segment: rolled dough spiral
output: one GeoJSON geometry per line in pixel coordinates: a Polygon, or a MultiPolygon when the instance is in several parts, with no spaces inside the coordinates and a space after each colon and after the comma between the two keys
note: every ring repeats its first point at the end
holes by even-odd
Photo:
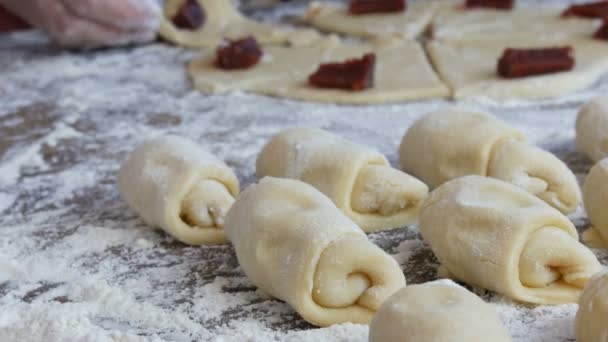
{"type": "Polygon", "coordinates": [[[395,342],[399,341],[416,342],[458,342],[462,341],[473,342],[507,342],[512,341],[493,308],[474,294],[447,279],[433,282],[417,285],[411,285],[400,290],[384,302],[374,317],[370,327],[369,342],[395,342]]]}
{"type": "Polygon", "coordinates": [[[265,177],[257,184],[251,185],[239,196],[226,218],[226,232],[235,249],[239,261],[248,278],[259,288],[270,295],[287,302],[306,320],[314,325],[323,326],[344,322],[369,323],[374,313],[385,299],[405,285],[405,278],[398,264],[394,259],[368,240],[364,232],[349,219],[323,194],[308,184],[296,180],[265,177]]]}
{"type": "Polygon", "coordinates": [[[577,342],[604,342],[608,341],[608,270],[596,275],[589,281],[582,294],[579,301],[579,309],[576,316],[575,326],[577,342]]]}
{"type": "Polygon", "coordinates": [[[583,240],[588,244],[594,247],[608,248],[608,212],[607,208],[608,198],[608,158],[596,164],[590,171],[583,186],[583,196],[585,208],[592,226],[583,233],[583,240]]]}
{"type": "Polygon", "coordinates": [[[575,176],[563,162],[550,153],[528,144],[521,133],[493,116],[484,113],[447,109],[442,109],[425,115],[410,127],[403,138],[400,148],[401,169],[424,180],[432,189],[452,179],[468,175],[476,175],[492,177],[514,184],[537,196],[564,213],[570,213],[576,209],[581,199],[580,190],[575,176]]]}
{"type": "Polygon", "coordinates": [[[596,162],[608,157],[608,96],[602,96],[593,99],[584,105],[579,112],[576,123],[576,147],[578,151],[583,153],[596,162]]]}
{"type": "Polygon", "coordinates": [[[577,231],[568,218],[539,199],[520,188],[499,180],[477,176],[467,176],[447,182],[433,191],[421,209],[420,231],[442,264],[441,273],[474,285],[489,289],[521,301],[540,304],[551,304],[576,302],[587,280],[602,268],[593,253],[578,241],[577,231]]]}
{"type": "Polygon", "coordinates": [[[233,171],[224,163],[191,141],[177,136],[165,136],[146,141],[136,148],[128,157],[118,172],[118,181],[119,191],[130,207],[134,209],[148,225],[162,229],[184,243],[195,245],[223,243],[228,242],[222,229],[224,217],[239,192],[239,183],[233,171]]]}
{"type": "Polygon", "coordinates": [[[327,196],[351,219],[367,232],[406,226],[415,222],[420,205],[428,194],[428,187],[417,179],[399,170],[392,168],[386,158],[376,151],[354,143],[320,129],[312,128],[297,128],[284,131],[273,137],[263,149],[257,159],[256,170],[258,177],[270,176],[297,179],[312,185],[327,196]]]}

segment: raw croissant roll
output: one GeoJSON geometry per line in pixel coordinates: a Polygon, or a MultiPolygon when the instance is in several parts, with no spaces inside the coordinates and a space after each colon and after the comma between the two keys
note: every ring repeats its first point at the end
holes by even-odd
{"type": "Polygon", "coordinates": [[[370,327],[369,342],[395,342],[399,341],[418,342],[440,341],[493,342],[507,342],[511,340],[499,317],[492,307],[474,294],[447,279],[418,285],[411,285],[400,290],[385,301],[374,317],[370,327]]]}
{"type": "Polygon", "coordinates": [[[604,342],[608,341],[608,325],[607,321],[608,315],[608,271],[604,271],[596,275],[589,281],[584,290],[579,301],[579,309],[576,318],[575,329],[578,342],[604,342]]]}
{"type": "Polygon", "coordinates": [[[592,227],[586,230],[583,234],[583,240],[593,247],[601,247],[608,248],[608,212],[607,208],[608,198],[608,158],[596,164],[590,171],[583,186],[583,195],[584,203],[590,222],[591,220],[592,227]]]}
{"type": "Polygon", "coordinates": [[[263,291],[290,304],[305,320],[319,327],[343,322],[369,323],[374,313],[385,299],[405,285],[405,278],[397,262],[382,250],[369,241],[363,231],[339,211],[333,203],[319,191],[305,183],[295,180],[265,177],[256,185],[249,186],[239,197],[226,217],[226,232],[235,249],[239,262],[249,279],[263,291]]]}
{"type": "Polygon", "coordinates": [[[608,96],[602,96],[591,100],[583,106],[578,115],[576,123],[576,147],[578,151],[583,153],[596,162],[608,157],[608,96]]]}
{"type": "Polygon", "coordinates": [[[256,166],[258,177],[268,176],[297,179],[314,186],[328,197],[351,219],[365,231],[369,232],[405,226],[415,221],[421,204],[428,194],[428,187],[417,179],[392,167],[384,156],[376,151],[354,143],[320,129],[312,128],[298,128],[285,131],[272,138],[259,155],[256,166]]]}
{"type": "Polygon", "coordinates": [[[239,192],[238,180],[232,170],[224,163],[191,141],[175,136],[165,136],[146,141],[134,150],[120,168],[118,175],[118,184],[120,192],[127,202],[141,217],[146,224],[162,229],[182,242],[193,245],[225,243],[227,239],[222,228],[225,215],[239,192]]]}
{"type": "Polygon", "coordinates": [[[548,152],[527,144],[521,133],[495,117],[482,113],[444,109],[427,114],[417,121],[405,134],[400,147],[401,169],[423,180],[432,188],[436,187],[452,179],[467,175],[477,175],[497,178],[518,186],[537,196],[564,213],[570,213],[576,209],[581,199],[580,190],[575,176],[563,162],[548,152]]]}
{"type": "Polygon", "coordinates": [[[492,290],[520,301],[541,304],[551,304],[576,302],[584,285],[591,276],[600,270],[601,266],[593,253],[578,241],[577,231],[566,216],[520,188],[499,180],[477,176],[466,176],[446,183],[433,191],[421,209],[420,231],[442,264],[441,272],[468,283],[492,290]]]}

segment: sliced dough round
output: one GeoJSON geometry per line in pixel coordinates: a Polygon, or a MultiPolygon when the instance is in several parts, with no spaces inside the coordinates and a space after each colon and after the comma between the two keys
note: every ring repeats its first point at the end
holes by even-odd
{"type": "Polygon", "coordinates": [[[226,39],[236,39],[251,36],[255,37],[258,42],[265,44],[275,44],[287,42],[288,34],[279,28],[271,25],[257,22],[249,19],[242,15],[234,6],[231,0],[196,0],[205,13],[205,21],[201,28],[194,30],[181,29],[172,24],[172,19],[186,0],[166,0],[164,6],[164,17],[161,23],[160,32],[161,37],[180,46],[195,47],[216,47],[226,39]]]}
{"type": "Polygon", "coordinates": [[[386,158],[376,151],[349,141],[323,130],[314,128],[298,128],[287,130],[278,134],[267,143],[258,157],[256,164],[256,172],[258,177],[270,176],[297,179],[312,185],[331,199],[336,205],[341,210],[364,230],[368,232],[405,226],[415,222],[421,204],[428,194],[428,187],[417,179],[399,170],[392,168],[386,158]]]}
{"type": "Polygon", "coordinates": [[[608,96],[601,96],[591,100],[582,107],[578,115],[576,125],[576,147],[578,151],[583,153],[596,162],[608,157],[608,96]]]}
{"type": "Polygon", "coordinates": [[[604,159],[595,165],[590,171],[583,186],[583,196],[585,208],[592,226],[583,233],[583,241],[593,247],[608,248],[608,212],[607,208],[608,200],[608,159],[604,159]]]}
{"type": "Polygon", "coordinates": [[[520,188],[499,180],[477,176],[466,176],[446,183],[433,191],[421,209],[420,220],[420,230],[423,237],[430,245],[442,265],[441,272],[467,283],[492,290],[517,300],[539,304],[552,304],[576,302],[587,280],[601,269],[601,265],[593,253],[579,241],[575,226],[561,213],[520,188]]]}
{"type": "Polygon", "coordinates": [[[403,170],[423,180],[433,188],[449,180],[467,175],[478,175],[496,178],[509,182],[522,188],[539,197],[564,213],[570,213],[576,209],[581,199],[580,190],[575,176],[563,162],[550,153],[533,146],[526,144],[522,133],[495,117],[484,113],[451,109],[442,109],[427,114],[414,123],[404,135],[400,148],[400,162],[403,170]]]}
{"type": "Polygon", "coordinates": [[[405,284],[405,278],[397,262],[389,255],[369,241],[362,230],[340,212],[332,202],[320,192],[311,186],[296,180],[265,177],[256,185],[251,185],[239,196],[226,218],[226,232],[235,249],[239,262],[249,279],[263,291],[290,304],[306,321],[318,326],[326,326],[343,322],[368,323],[382,302],[405,284]]]}
{"type": "Polygon", "coordinates": [[[183,138],[174,136],[165,136],[146,141],[135,149],[123,164],[118,173],[118,183],[119,191],[131,208],[139,214],[145,223],[153,227],[160,228],[184,243],[195,245],[225,243],[227,239],[222,228],[225,215],[239,192],[239,184],[235,174],[227,165],[193,142],[183,138]]]}
{"type": "Polygon", "coordinates": [[[387,342],[406,341],[410,342],[453,341],[483,342],[487,341],[500,342],[507,342],[511,339],[495,310],[474,294],[447,279],[418,285],[411,285],[402,289],[385,301],[376,314],[370,326],[369,342],[387,342]]]}
{"type": "Polygon", "coordinates": [[[608,325],[606,321],[608,314],[608,271],[605,271],[593,277],[588,283],[579,301],[579,309],[577,313],[575,326],[577,342],[604,342],[608,341],[608,325]]]}

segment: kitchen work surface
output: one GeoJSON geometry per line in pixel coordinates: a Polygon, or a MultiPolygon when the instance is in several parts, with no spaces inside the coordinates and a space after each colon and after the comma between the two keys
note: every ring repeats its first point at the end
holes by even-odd
{"type": "MultiPolygon", "coordinates": [[[[116,172],[129,151],[145,139],[167,133],[188,137],[217,155],[236,171],[243,189],[255,181],[255,158],[266,141],[279,131],[294,126],[319,127],[384,152],[394,166],[398,166],[398,147],[405,130],[422,114],[447,105],[480,109],[495,114],[524,132],[530,141],[546,148],[566,162],[582,180],[593,163],[574,150],[574,123],[579,106],[590,97],[608,92],[608,79],[588,91],[557,100],[499,104],[478,98],[467,102],[431,101],[379,106],[342,106],[306,103],[238,93],[210,96],[192,90],[183,65],[198,53],[160,43],[137,47],[79,53],[59,50],[33,32],[0,36],[0,341],[367,341],[368,329],[365,325],[345,324],[319,329],[307,324],[286,304],[257,291],[241,271],[232,246],[190,247],[146,226],[117,194],[116,172]]],[[[574,318],[578,305],[526,306],[482,290],[472,289],[495,307],[515,341],[574,341],[574,318]]],[[[437,261],[415,226],[370,235],[371,239],[399,261],[410,285],[436,279],[437,261]]],[[[581,230],[589,224],[581,207],[571,218],[581,230]]],[[[594,250],[602,263],[608,266],[608,251],[594,250]]]]}

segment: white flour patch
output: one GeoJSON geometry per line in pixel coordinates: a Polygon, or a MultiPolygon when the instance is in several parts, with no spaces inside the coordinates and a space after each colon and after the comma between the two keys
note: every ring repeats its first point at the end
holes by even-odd
{"type": "MultiPolygon", "coordinates": [[[[255,160],[263,145],[278,131],[297,126],[319,127],[383,152],[394,166],[398,166],[398,147],[405,130],[421,115],[452,103],[448,101],[431,101],[375,106],[340,106],[298,102],[239,93],[221,96],[206,96],[192,90],[182,65],[198,53],[155,43],[141,47],[85,52],[60,51],[45,45],[38,35],[0,35],[0,252],[0,341],[298,341],[302,342],[367,341],[368,329],[365,325],[343,324],[321,329],[308,325],[286,304],[259,292],[245,276],[230,246],[191,247],[179,243],[142,223],[120,198],[116,186],[116,172],[128,152],[145,139],[162,134],[175,134],[192,139],[234,168],[243,188],[255,181],[255,160]]],[[[582,178],[591,164],[574,150],[574,122],[581,101],[605,91],[607,82],[592,90],[560,100],[502,105],[476,100],[458,106],[473,106],[492,113],[523,131],[530,141],[557,154],[582,178]]],[[[572,342],[575,305],[527,307],[483,291],[484,298],[494,303],[515,341],[572,342]]],[[[414,227],[370,235],[372,241],[389,251],[401,265],[410,284],[436,280],[437,261],[414,227]]],[[[587,224],[583,208],[571,217],[580,229],[587,224]]],[[[608,250],[593,250],[604,265],[608,265],[608,250]]]]}

